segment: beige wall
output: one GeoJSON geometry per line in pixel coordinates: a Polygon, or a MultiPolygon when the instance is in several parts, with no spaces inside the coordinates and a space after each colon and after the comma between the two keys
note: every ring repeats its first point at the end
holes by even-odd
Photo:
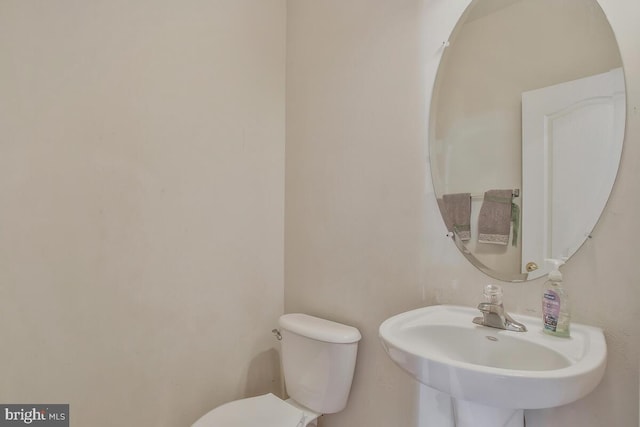
{"type": "Polygon", "coordinates": [[[72,426],[186,426],[223,401],[279,389],[277,345],[269,333],[283,309],[283,277],[285,0],[141,1],[4,0],[0,4],[0,333],[0,403],[71,403],[72,426]]]}
{"type": "MultiPolygon", "coordinates": [[[[363,334],[350,403],[344,412],[323,417],[322,427],[445,426],[449,408],[442,396],[424,400],[427,391],[394,366],[384,352],[377,338],[377,327],[387,316],[424,305],[447,303],[475,306],[483,285],[491,280],[469,265],[447,238],[433,195],[426,147],[428,103],[443,44],[469,0],[358,0],[288,1],[285,271],[285,312],[303,311],[356,325],[363,334]],[[445,413],[440,421],[433,421],[440,412],[445,413]]],[[[575,321],[604,327],[609,347],[609,363],[603,383],[585,399],[559,409],[527,412],[527,427],[592,426],[633,426],[638,424],[638,324],[640,309],[634,238],[640,231],[636,212],[640,206],[640,147],[640,31],[637,26],[640,4],[634,0],[601,0],[617,34],[628,82],[628,115],[626,140],[620,172],[614,191],[592,238],[565,266],[566,281],[573,296],[575,321]]],[[[519,284],[505,284],[506,305],[518,313],[539,313],[541,280],[519,284]]]]}

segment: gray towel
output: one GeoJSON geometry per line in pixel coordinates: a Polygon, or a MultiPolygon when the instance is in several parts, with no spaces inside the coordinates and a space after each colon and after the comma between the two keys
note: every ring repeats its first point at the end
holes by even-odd
{"type": "Polygon", "coordinates": [[[480,210],[478,221],[478,242],[492,244],[507,245],[509,239],[512,216],[512,209],[513,189],[506,190],[490,190],[485,192],[482,206],[480,210]]]}
{"type": "Polygon", "coordinates": [[[462,241],[470,240],[471,236],[470,227],[471,203],[471,197],[470,193],[458,193],[456,194],[447,194],[443,195],[442,199],[438,199],[438,203],[444,220],[449,232],[455,232],[462,241]]]}

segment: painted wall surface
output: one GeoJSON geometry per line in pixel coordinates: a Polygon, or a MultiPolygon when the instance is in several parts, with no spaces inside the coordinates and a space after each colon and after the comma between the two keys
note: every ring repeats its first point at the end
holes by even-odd
{"type": "MultiPolygon", "coordinates": [[[[469,1],[411,0],[288,1],[285,271],[285,312],[303,311],[358,326],[363,335],[349,406],[341,413],[322,417],[322,427],[452,426],[449,399],[417,384],[389,360],[378,341],[377,330],[382,321],[393,314],[426,305],[445,303],[476,306],[485,283],[494,282],[470,265],[447,238],[432,190],[427,150],[429,100],[444,42],[469,1]]],[[[638,425],[638,361],[640,306],[635,238],[640,232],[636,211],[640,208],[640,30],[637,25],[640,3],[634,0],[601,0],[601,4],[610,19],[619,44],[627,78],[628,112],[625,147],[616,186],[590,241],[565,265],[566,282],[573,297],[574,320],[604,328],[609,348],[609,365],[602,383],[588,397],[562,408],[527,412],[527,427],[638,425]]],[[[505,284],[505,305],[515,313],[538,314],[542,279],[521,284],[505,284]]]]}
{"type": "Polygon", "coordinates": [[[278,346],[269,333],[283,310],[284,104],[286,5],[284,0],[148,1],[54,1],[8,0],[0,2],[0,321],[0,403],[71,403],[71,426],[187,426],[215,406],[232,399],[279,389],[278,346]]]}

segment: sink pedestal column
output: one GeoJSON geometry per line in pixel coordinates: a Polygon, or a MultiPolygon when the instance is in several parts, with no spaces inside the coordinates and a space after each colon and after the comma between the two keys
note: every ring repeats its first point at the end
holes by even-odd
{"type": "Polygon", "coordinates": [[[497,408],[453,398],[453,402],[455,418],[455,425],[458,427],[524,427],[524,414],[522,409],[513,409],[497,408]]]}

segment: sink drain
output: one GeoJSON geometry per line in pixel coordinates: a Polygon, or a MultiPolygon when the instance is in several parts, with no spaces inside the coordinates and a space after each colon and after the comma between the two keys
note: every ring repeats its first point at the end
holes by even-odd
{"type": "Polygon", "coordinates": [[[486,336],[487,339],[491,341],[495,341],[494,342],[498,341],[498,338],[497,338],[493,336],[486,336]]]}

